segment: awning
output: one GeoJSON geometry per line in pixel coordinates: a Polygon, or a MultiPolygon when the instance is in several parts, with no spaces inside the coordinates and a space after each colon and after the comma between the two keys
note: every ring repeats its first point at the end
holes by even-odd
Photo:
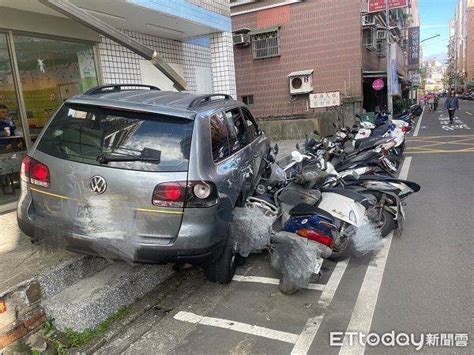
{"type": "MultiPolygon", "coordinates": [[[[383,78],[387,76],[386,71],[363,71],[363,78],[383,78]]],[[[402,80],[404,76],[399,73],[398,72],[398,76],[400,80],[402,80]]]]}
{"type": "Polygon", "coordinates": [[[248,31],[248,35],[256,35],[265,33],[278,31],[281,26],[277,25],[279,26],[275,26],[263,29],[259,29],[253,30],[249,32],[248,31]]]}
{"type": "Polygon", "coordinates": [[[315,71],[312,69],[308,70],[304,70],[292,72],[287,76],[289,77],[302,76],[306,75],[310,75],[315,71]]]}

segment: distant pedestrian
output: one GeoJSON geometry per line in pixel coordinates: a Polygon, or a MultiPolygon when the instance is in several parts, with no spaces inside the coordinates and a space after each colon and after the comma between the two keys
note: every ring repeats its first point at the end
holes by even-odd
{"type": "Polygon", "coordinates": [[[434,94],[434,111],[437,111],[439,102],[439,99],[438,94],[434,94]]]}
{"type": "Polygon", "coordinates": [[[448,111],[450,124],[452,124],[454,119],[454,115],[456,110],[459,110],[459,104],[457,96],[456,98],[456,93],[454,89],[450,91],[450,95],[446,98],[445,105],[445,109],[449,110],[448,111]]]}
{"type": "Polygon", "coordinates": [[[434,94],[430,93],[428,96],[428,99],[429,109],[432,113],[434,110],[434,104],[435,100],[434,98],[434,94]]]}

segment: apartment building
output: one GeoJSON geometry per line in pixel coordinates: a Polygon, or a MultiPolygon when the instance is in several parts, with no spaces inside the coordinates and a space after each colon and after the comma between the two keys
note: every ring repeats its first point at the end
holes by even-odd
{"type": "MultiPolygon", "coordinates": [[[[361,110],[372,111],[386,103],[387,91],[387,60],[386,56],[387,36],[385,10],[368,11],[371,0],[342,0],[338,1],[320,0],[231,0],[231,12],[234,37],[234,51],[238,98],[252,106],[254,114],[261,119],[288,119],[320,117],[327,109],[311,109],[310,94],[339,91],[344,108],[348,115],[361,110]],[[378,78],[384,82],[383,88],[375,91],[372,85],[378,78]]],[[[398,80],[397,95],[407,97],[410,86],[407,62],[407,28],[419,25],[417,0],[413,1],[390,11],[390,40],[392,51],[392,58],[396,64],[395,76],[398,80]]]]}
{"type": "Polygon", "coordinates": [[[459,90],[474,89],[474,0],[459,0],[457,4],[454,16],[450,23],[449,63],[448,73],[451,85],[456,86],[459,90]]]}

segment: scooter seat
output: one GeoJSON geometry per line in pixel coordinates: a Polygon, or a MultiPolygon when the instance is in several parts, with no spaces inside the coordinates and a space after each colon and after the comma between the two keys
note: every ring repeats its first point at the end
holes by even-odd
{"type": "Polygon", "coordinates": [[[302,203],[295,205],[289,212],[290,216],[297,217],[314,215],[317,214],[328,219],[332,220],[333,216],[329,213],[315,206],[313,206],[309,204],[303,203],[302,203]]]}

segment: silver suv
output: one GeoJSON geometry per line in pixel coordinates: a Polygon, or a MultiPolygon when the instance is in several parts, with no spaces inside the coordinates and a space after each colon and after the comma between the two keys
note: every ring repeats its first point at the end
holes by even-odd
{"type": "Polygon", "coordinates": [[[242,204],[253,191],[260,178],[270,144],[246,106],[227,95],[194,95],[186,93],[163,92],[154,86],[117,84],[98,87],[66,101],[45,128],[21,166],[22,190],[18,206],[18,223],[22,231],[36,241],[54,236],[65,242],[68,249],[88,254],[117,257],[139,262],[186,262],[202,264],[208,279],[226,284],[232,279],[238,259],[235,252],[237,239],[229,233],[234,208],[242,204]]]}

